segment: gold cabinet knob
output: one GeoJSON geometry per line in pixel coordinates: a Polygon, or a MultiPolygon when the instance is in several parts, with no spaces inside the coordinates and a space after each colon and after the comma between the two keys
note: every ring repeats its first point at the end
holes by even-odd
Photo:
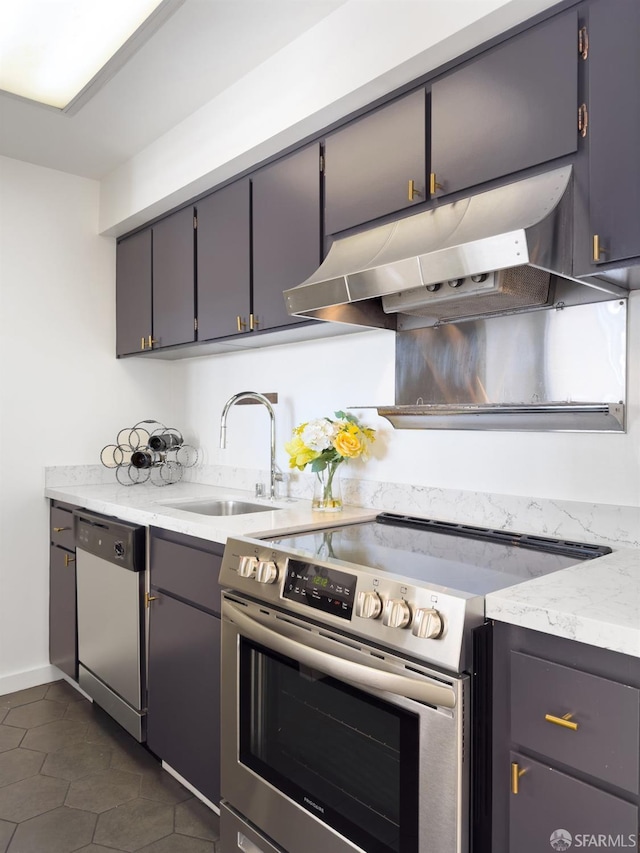
{"type": "Polygon", "coordinates": [[[65,567],[67,567],[73,563],[74,563],[76,559],[75,556],[72,556],[68,554],[65,554],[64,563],[65,567]]]}
{"type": "Polygon", "coordinates": [[[59,533],[64,531],[71,530],[71,528],[69,527],[54,527],[53,530],[55,533],[59,533]]]}
{"type": "Polygon", "coordinates": [[[141,350],[145,350],[146,346],[146,341],[145,337],[141,337],[141,350]]]}
{"type": "Polygon", "coordinates": [[[153,345],[158,343],[158,340],[154,339],[153,339],[151,334],[148,335],[148,340],[147,345],[149,349],[153,348],[153,345]]]}
{"type": "Polygon", "coordinates": [[[237,330],[238,332],[242,332],[246,330],[246,321],[239,315],[237,315],[237,330]]]}

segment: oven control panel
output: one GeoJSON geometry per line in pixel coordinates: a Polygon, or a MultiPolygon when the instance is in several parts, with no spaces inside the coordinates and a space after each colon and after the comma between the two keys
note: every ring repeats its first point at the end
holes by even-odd
{"type": "Polygon", "coordinates": [[[348,562],[307,556],[301,551],[281,549],[268,542],[238,537],[228,539],[220,572],[220,586],[251,596],[255,600],[343,629],[347,633],[456,671],[463,670],[471,650],[465,651],[470,637],[468,630],[484,622],[484,599],[480,596],[462,593],[440,586],[414,584],[407,578],[348,562]]]}
{"type": "Polygon", "coordinates": [[[346,619],[351,620],[353,612],[356,589],[356,576],[345,572],[291,558],[287,561],[287,567],[282,594],[283,598],[301,603],[308,607],[346,619]]]}

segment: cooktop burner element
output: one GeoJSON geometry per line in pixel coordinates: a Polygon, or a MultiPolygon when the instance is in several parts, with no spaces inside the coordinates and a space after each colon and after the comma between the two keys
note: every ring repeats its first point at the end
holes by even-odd
{"type": "Polygon", "coordinates": [[[484,622],[484,595],[611,552],[609,548],[411,517],[382,513],[375,520],[280,537],[265,541],[241,538],[227,540],[219,583],[255,599],[359,637],[457,672],[470,665],[471,630],[484,622]]]}

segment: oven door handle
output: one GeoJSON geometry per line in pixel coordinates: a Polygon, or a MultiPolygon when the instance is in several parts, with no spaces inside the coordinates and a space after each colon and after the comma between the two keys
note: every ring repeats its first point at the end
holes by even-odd
{"type": "Polygon", "coordinates": [[[244,613],[236,606],[227,601],[225,605],[225,611],[242,635],[298,662],[309,667],[318,669],[330,676],[358,685],[394,694],[399,696],[440,707],[452,709],[456,703],[454,690],[449,687],[381,670],[335,656],[287,637],[256,621],[244,613]]]}

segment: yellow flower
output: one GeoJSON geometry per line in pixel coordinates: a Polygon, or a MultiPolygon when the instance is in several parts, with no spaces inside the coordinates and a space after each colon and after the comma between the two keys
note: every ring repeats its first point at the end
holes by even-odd
{"type": "Polygon", "coordinates": [[[308,448],[301,439],[298,432],[302,430],[296,429],[290,442],[285,443],[285,451],[290,455],[289,466],[296,469],[303,470],[305,466],[319,456],[319,453],[308,448]]]}
{"type": "Polygon", "coordinates": [[[349,458],[355,458],[361,455],[364,449],[364,446],[358,434],[359,431],[356,427],[355,430],[349,428],[340,432],[333,441],[333,445],[336,450],[341,456],[349,458]]]}

